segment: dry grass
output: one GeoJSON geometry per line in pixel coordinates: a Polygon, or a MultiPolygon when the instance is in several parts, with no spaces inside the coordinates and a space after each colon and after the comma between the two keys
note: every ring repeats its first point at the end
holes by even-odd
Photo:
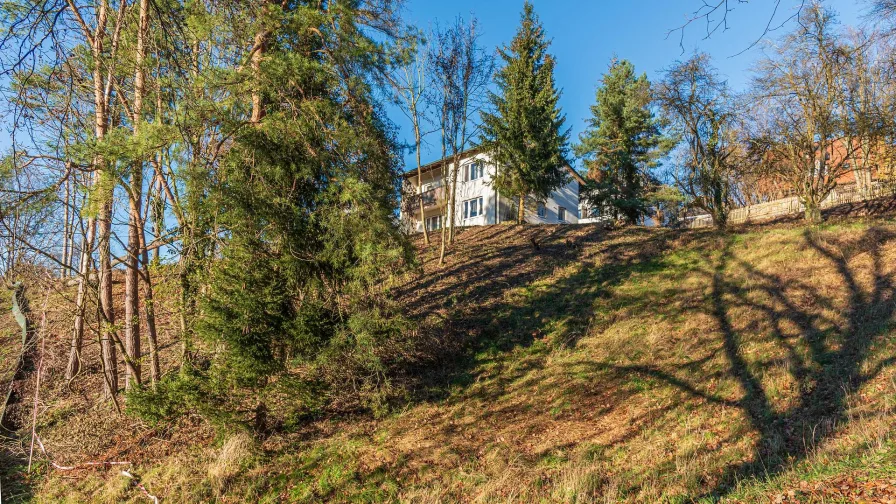
{"type": "Polygon", "coordinates": [[[239,473],[250,465],[256,455],[257,447],[254,439],[248,434],[244,432],[239,432],[228,438],[221,447],[214,461],[208,468],[208,476],[219,495],[223,493],[227,486],[239,473]]]}
{"type": "MultiPolygon", "coordinates": [[[[408,391],[406,404],[384,419],[350,417],[316,422],[300,434],[278,434],[264,443],[257,458],[250,440],[231,438],[217,450],[208,449],[208,436],[196,449],[173,427],[144,439],[158,453],[140,450],[141,474],[150,489],[172,502],[211,500],[277,502],[616,502],[765,501],[806,481],[823,485],[840,473],[875,481],[896,477],[896,367],[896,225],[887,220],[860,220],[811,229],[791,224],[764,226],[721,236],[713,232],[635,229],[607,232],[591,227],[493,227],[462,231],[445,267],[437,266],[435,247],[420,251],[424,269],[398,291],[410,317],[417,321],[423,344],[418,365],[396,379],[408,391]]],[[[61,484],[81,498],[115,494],[96,473],[73,483],[53,477],[38,492],[49,501],[61,484]]],[[[49,427],[49,437],[62,446],[66,429],[49,427]]],[[[67,419],[89,417],[71,403],[67,419]]],[[[137,424],[124,430],[148,432],[137,424]]]]}

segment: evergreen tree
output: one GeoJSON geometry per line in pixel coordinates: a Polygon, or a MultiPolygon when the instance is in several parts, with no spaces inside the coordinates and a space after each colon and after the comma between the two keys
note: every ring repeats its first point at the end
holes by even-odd
{"type": "Polygon", "coordinates": [[[255,425],[261,428],[277,406],[300,412],[310,407],[301,400],[303,389],[340,382],[315,371],[338,365],[341,370],[354,367],[380,368],[376,356],[380,339],[396,329],[394,312],[387,310],[385,280],[410,260],[410,247],[394,221],[393,209],[397,206],[398,155],[373,93],[374,80],[387,70],[384,50],[365,31],[361,2],[344,2],[338,10],[298,6],[287,10],[271,9],[262,12],[258,25],[280,27],[265,38],[264,56],[253,69],[252,108],[248,125],[240,129],[213,178],[208,179],[209,204],[203,209],[216,219],[219,257],[209,262],[206,294],[201,296],[197,334],[215,350],[206,373],[209,393],[228,403],[226,411],[255,411],[255,425]]]}
{"type": "Polygon", "coordinates": [[[583,195],[593,206],[610,210],[617,218],[622,217],[630,224],[634,224],[647,213],[647,193],[653,182],[650,171],[658,165],[658,159],[667,153],[672,145],[661,135],[660,123],[651,110],[651,86],[645,74],[637,76],[633,64],[627,61],[614,59],[596,94],[596,104],[591,107],[592,117],[588,122],[588,128],[580,136],[580,142],[574,149],[576,154],[584,158],[590,182],[583,195]]]}
{"type": "Polygon", "coordinates": [[[565,168],[568,149],[569,129],[563,130],[565,119],[558,106],[560,93],[555,84],[553,72],[556,62],[553,56],[547,52],[550,45],[531,3],[527,1],[524,5],[520,27],[511,43],[498,51],[503,65],[496,75],[497,93],[490,93],[492,111],[482,113],[483,125],[480,146],[489,153],[498,170],[494,182],[499,192],[516,197],[519,201],[517,221],[522,224],[525,214],[525,199],[529,194],[540,200],[547,198],[551,192],[567,182],[567,174],[565,168]]]}

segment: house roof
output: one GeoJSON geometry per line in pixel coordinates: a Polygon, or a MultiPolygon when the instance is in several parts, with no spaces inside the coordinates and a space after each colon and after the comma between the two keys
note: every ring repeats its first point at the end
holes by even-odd
{"type": "MultiPolygon", "coordinates": [[[[450,162],[453,156],[449,156],[424,165],[419,168],[423,173],[427,173],[443,166],[446,162],[450,162]]],[[[408,179],[417,175],[418,168],[415,167],[407,169],[403,174],[403,178],[408,179]]],[[[476,147],[472,147],[459,153],[462,158],[481,150],[478,146],[476,147]]]]}
{"type": "MultiPolygon", "coordinates": [[[[422,173],[427,173],[443,166],[445,163],[450,161],[453,156],[449,156],[419,167],[422,173]]],[[[582,185],[586,183],[585,179],[568,164],[564,164],[563,168],[566,169],[573,178],[582,185]]],[[[463,158],[475,153],[479,151],[481,147],[473,147],[461,152],[459,155],[463,158]]],[[[403,178],[409,179],[417,175],[418,169],[416,168],[411,168],[403,173],[403,178]]]]}

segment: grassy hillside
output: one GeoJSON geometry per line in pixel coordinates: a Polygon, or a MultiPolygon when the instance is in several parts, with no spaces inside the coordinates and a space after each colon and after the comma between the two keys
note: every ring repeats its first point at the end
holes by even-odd
{"type": "Polygon", "coordinates": [[[15,370],[17,364],[17,360],[21,351],[21,336],[20,329],[12,315],[10,310],[12,298],[12,292],[0,286],[0,393],[5,397],[6,392],[15,370]]]}
{"type": "MultiPolygon", "coordinates": [[[[131,436],[116,439],[117,452],[109,441],[82,455],[127,458],[149,491],[168,502],[207,501],[258,502],[656,502],[661,501],[834,502],[896,497],[896,366],[894,322],[896,283],[896,224],[886,219],[852,219],[812,228],[786,223],[728,233],[631,228],[612,232],[589,226],[537,227],[496,226],[463,231],[444,268],[437,266],[437,249],[421,247],[422,271],[412,276],[398,293],[421,338],[438,342],[446,352],[395,377],[408,391],[401,406],[375,416],[324,418],[293,434],[276,434],[261,442],[240,434],[213,442],[207,427],[189,418],[182,425],[151,428],[129,418],[118,422],[131,436]]],[[[34,480],[33,491],[39,501],[145,501],[145,496],[115,471],[47,471],[48,477],[34,480]]],[[[45,438],[60,440],[85,413],[65,414],[52,404],[46,409],[45,438]]]]}

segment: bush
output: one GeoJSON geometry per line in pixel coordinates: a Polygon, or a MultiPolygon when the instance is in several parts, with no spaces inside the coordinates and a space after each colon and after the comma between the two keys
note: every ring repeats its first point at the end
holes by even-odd
{"type": "Polygon", "coordinates": [[[155,389],[148,388],[143,386],[134,387],[126,393],[126,404],[128,413],[144,420],[153,425],[169,421],[189,413],[197,413],[207,415],[215,411],[204,383],[196,373],[187,370],[181,373],[172,373],[164,376],[155,389]]]}

